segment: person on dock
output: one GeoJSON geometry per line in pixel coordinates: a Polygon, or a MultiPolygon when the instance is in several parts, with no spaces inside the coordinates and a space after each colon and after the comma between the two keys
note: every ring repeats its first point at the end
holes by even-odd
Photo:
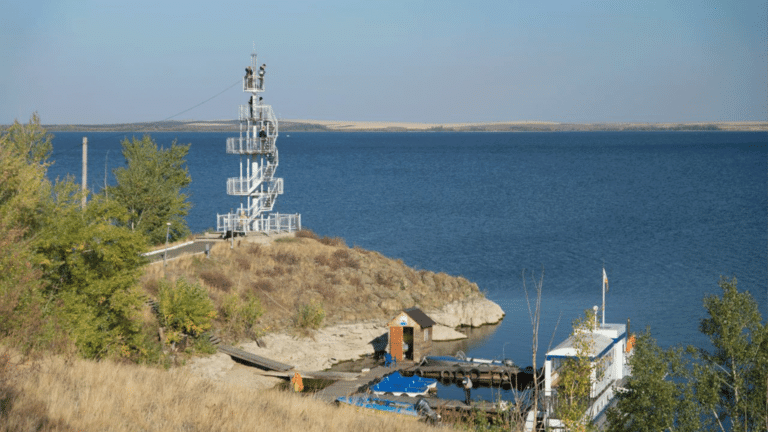
{"type": "Polygon", "coordinates": [[[472,380],[468,377],[463,378],[463,379],[461,383],[463,388],[464,388],[465,394],[465,402],[468,406],[469,405],[471,401],[471,389],[473,385],[472,380]]]}

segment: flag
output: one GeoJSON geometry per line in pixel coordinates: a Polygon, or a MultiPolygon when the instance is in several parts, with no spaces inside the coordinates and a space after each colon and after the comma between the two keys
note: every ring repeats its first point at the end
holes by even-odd
{"type": "Polygon", "coordinates": [[[605,289],[605,291],[608,291],[608,280],[607,275],[604,268],[603,269],[603,282],[605,289]]]}

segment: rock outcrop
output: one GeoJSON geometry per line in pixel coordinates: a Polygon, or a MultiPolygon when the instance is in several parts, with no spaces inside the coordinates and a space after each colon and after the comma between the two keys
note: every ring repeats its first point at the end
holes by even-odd
{"type": "Polygon", "coordinates": [[[447,327],[454,328],[462,326],[478,327],[487,324],[493,324],[498,322],[504,317],[505,313],[498,304],[481,296],[474,296],[449,303],[440,308],[426,313],[436,322],[447,327]]]}

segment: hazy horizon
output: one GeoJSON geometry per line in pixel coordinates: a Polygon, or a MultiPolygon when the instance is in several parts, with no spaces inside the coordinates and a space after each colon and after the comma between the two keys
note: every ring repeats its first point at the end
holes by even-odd
{"type": "Polygon", "coordinates": [[[196,1],[174,4],[142,1],[114,6],[92,1],[33,1],[7,4],[0,19],[0,53],[7,63],[0,71],[0,123],[25,122],[37,111],[43,124],[116,124],[188,119],[211,121],[237,118],[237,105],[248,103],[240,81],[254,48],[267,68],[265,102],[273,106],[279,118],[366,122],[465,123],[518,122],[595,123],[657,123],[766,121],[768,117],[768,4],[764,1],[703,1],[575,2],[561,0],[535,5],[523,2],[489,1],[475,5],[452,1],[438,3],[398,1],[383,3],[339,1],[237,2],[222,4],[196,1]]]}

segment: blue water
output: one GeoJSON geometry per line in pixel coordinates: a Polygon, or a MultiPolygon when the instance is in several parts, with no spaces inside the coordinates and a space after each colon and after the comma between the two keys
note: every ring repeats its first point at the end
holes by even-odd
{"type": "MultiPolygon", "coordinates": [[[[624,323],[630,317],[634,332],[648,327],[663,347],[680,343],[706,346],[697,326],[703,316],[702,297],[717,292],[719,275],[737,276],[740,289],[749,290],[759,303],[764,317],[768,317],[768,133],[699,132],[585,132],[574,133],[283,133],[278,141],[281,162],[276,174],[285,180],[285,194],[277,200],[277,212],[302,214],[302,224],[320,235],[343,237],[349,244],[381,252],[417,268],[464,276],[479,285],[489,298],[500,304],[507,314],[500,326],[464,347],[470,355],[501,359],[503,353],[520,365],[530,365],[531,326],[523,290],[523,273],[527,271],[527,286],[544,271],[540,350],[567,337],[571,321],[586,309],[601,303],[601,277],[604,264],[609,278],[606,321],[624,323]]],[[[238,157],[225,152],[226,133],[155,133],[151,136],[163,146],[175,140],[192,144],[188,159],[193,207],[187,220],[194,233],[214,227],[217,215],[238,206],[238,198],[226,196],[226,178],[239,175],[238,157]]],[[[89,182],[96,191],[103,185],[105,161],[109,172],[121,163],[120,140],[128,134],[89,133],[89,182]]],[[[54,142],[52,177],[73,173],[79,179],[82,133],[57,133],[54,142]]]]}

